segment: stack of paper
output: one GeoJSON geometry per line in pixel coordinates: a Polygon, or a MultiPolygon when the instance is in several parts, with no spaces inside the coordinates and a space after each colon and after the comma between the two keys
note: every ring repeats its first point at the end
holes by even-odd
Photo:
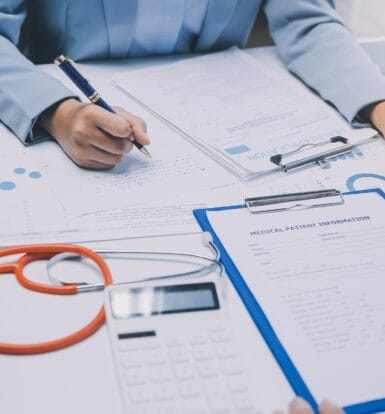
{"type": "MultiPolygon", "coordinates": [[[[265,175],[257,180],[241,181],[200,150],[206,146],[217,154],[227,153],[242,169],[269,165],[269,155],[279,151],[286,152],[298,145],[323,139],[328,135],[351,131],[342,118],[308,91],[284,69],[275,68],[269,72],[269,65],[260,65],[236,49],[202,58],[194,58],[174,65],[131,72],[123,77],[126,82],[147,79],[140,88],[160,99],[170,99],[170,104],[164,110],[174,110],[173,98],[180,97],[180,121],[189,118],[196,131],[201,131],[199,149],[192,145],[177,131],[150,114],[141,114],[147,121],[152,139],[151,150],[153,160],[145,159],[135,148],[124,161],[113,170],[101,172],[81,169],[71,162],[56,143],[48,142],[26,148],[5,128],[0,128],[3,152],[0,156],[0,200],[2,211],[0,219],[0,245],[36,242],[82,241],[192,232],[199,230],[191,214],[193,209],[221,204],[238,204],[246,197],[286,192],[314,190],[335,187],[343,190],[370,187],[383,187],[385,183],[384,172],[385,146],[382,139],[330,160],[331,169],[321,169],[317,166],[298,173],[265,175]],[[224,90],[215,98],[217,88],[224,85],[220,77],[214,82],[211,72],[219,65],[225,65],[224,76],[230,76],[231,69],[240,74],[231,87],[232,93],[224,90]],[[244,152],[235,150],[231,156],[225,150],[232,141],[232,146],[255,148],[244,152]],[[213,81],[211,88],[203,87],[198,92],[197,80],[209,78],[213,81]],[[181,77],[169,78],[170,73],[177,73],[186,72],[188,67],[190,74],[183,86],[181,77]],[[285,105],[276,106],[279,93],[281,87],[285,105]],[[151,82],[159,81],[161,75],[165,77],[165,85],[157,83],[157,88],[151,82]],[[255,77],[244,82],[248,71],[253,71],[255,77]],[[170,89],[169,97],[160,96],[166,87],[170,89]],[[188,95],[181,94],[182,86],[190,91],[188,95]],[[292,115],[281,116],[287,109],[292,115]],[[224,114],[230,118],[223,121],[220,117],[224,114]],[[309,99],[306,105],[298,99],[309,99]],[[243,128],[234,127],[242,121],[243,128]],[[254,86],[246,90],[246,84],[254,86]],[[309,121],[303,124],[303,116],[309,121]]],[[[128,99],[116,90],[123,100],[128,99]]]]}
{"type": "Polygon", "coordinates": [[[296,151],[307,144],[320,144],[334,136],[341,135],[347,136],[353,144],[364,140],[376,134],[375,130],[367,129],[354,132],[347,122],[332,108],[292,77],[285,77],[283,81],[268,68],[240,50],[233,48],[226,51],[169,64],[115,75],[113,80],[122,90],[149,110],[227,168],[246,180],[279,169],[270,159],[271,156],[296,151]]]}

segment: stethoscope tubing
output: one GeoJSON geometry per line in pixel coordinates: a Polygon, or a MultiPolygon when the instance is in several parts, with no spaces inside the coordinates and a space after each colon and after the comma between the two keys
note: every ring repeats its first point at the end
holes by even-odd
{"type": "MultiPolygon", "coordinates": [[[[78,293],[76,285],[59,286],[45,285],[30,281],[23,275],[23,266],[29,263],[44,258],[54,257],[59,252],[67,251],[73,254],[79,254],[91,260],[99,267],[105,286],[112,285],[112,278],[109,268],[101,256],[97,255],[91,250],[84,247],[70,245],[61,244],[42,246],[44,245],[18,246],[0,251],[0,256],[19,254],[23,253],[25,254],[9,267],[9,270],[14,271],[16,278],[21,285],[30,290],[48,294],[60,294],[65,295],[78,293]]],[[[23,355],[40,354],[59,350],[75,344],[82,341],[90,336],[94,333],[104,324],[105,318],[105,310],[103,304],[98,311],[86,325],[74,332],[63,337],[39,343],[8,343],[0,342],[0,354],[23,355]]],[[[3,271],[8,270],[8,266],[4,266],[3,271]]]]}
{"type": "MultiPolygon", "coordinates": [[[[96,249],[92,251],[99,256],[117,255],[146,256],[161,256],[199,259],[210,263],[195,270],[184,272],[175,273],[142,278],[123,283],[149,282],[151,281],[203,276],[212,270],[213,268],[218,267],[220,272],[221,277],[223,269],[220,263],[220,252],[212,242],[208,242],[207,246],[211,249],[214,254],[213,258],[202,255],[192,253],[176,251],[133,250],[109,249],[96,249]]],[[[54,255],[47,263],[47,274],[52,284],[60,286],[71,284],[77,285],[78,293],[96,291],[104,289],[105,285],[102,283],[91,284],[83,282],[63,282],[53,275],[51,271],[52,267],[65,260],[72,260],[84,258],[83,256],[72,253],[65,253],[54,255]]]]}
{"type": "MultiPolygon", "coordinates": [[[[195,270],[179,273],[149,277],[127,283],[152,281],[175,278],[200,276],[206,274],[216,266],[220,271],[219,276],[223,275],[223,267],[220,262],[220,253],[212,241],[206,237],[203,242],[214,254],[213,258],[198,254],[172,251],[165,251],[113,250],[92,250],[81,246],[61,244],[57,245],[41,245],[19,246],[0,250],[0,257],[8,255],[24,254],[17,262],[1,265],[0,273],[14,272],[19,283],[27,289],[44,293],[57,294],[73,294],[92,291],[101,290],[113,283],[110,270],[102,255],[122,254],[143,256],[148,255],[199,259],[208,263],[195,270]],[[88,258],[98,266],[104,283],[90,284],[81,282],[65,283],[52,275],[51,267],[65,259],[88,258]],[[30,281],[24,277],[23,270],[24,266],[30,262],[47,258],[47,274],[52,284],[46,285],[30,281]]],[[[26,344],[0,343],[0,353],[19,355],[37,354],[55,351],[75,344],[87,338],[97,331],[103,324],[105,320],[105,311],[103,305],[90,322],[75,332],[64,337],[52,340],[47,342],[26,344]]]]}

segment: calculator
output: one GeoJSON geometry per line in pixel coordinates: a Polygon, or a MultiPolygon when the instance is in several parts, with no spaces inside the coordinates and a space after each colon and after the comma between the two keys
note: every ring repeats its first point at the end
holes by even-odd
{"type": "Polygon", "coordinates": [[[229,320],[221,293],[221,286],[218,281],[209,281],[193,283],[138,283],[113,285],[107,288],[104,296],[108,329],[125,414],[197,414],[258,413],[252,398],[256,390],[251,390],[242,359],[242,353],[229,324],[229,320]]]}

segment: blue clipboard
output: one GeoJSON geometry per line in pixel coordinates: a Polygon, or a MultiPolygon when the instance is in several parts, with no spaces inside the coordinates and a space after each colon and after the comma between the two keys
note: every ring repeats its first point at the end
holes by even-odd
{"type": "MultiPolygon", "coordinates": [[[[247,208],[245,205],[237,205],[223,207],[193,210],[193,213],[203,231],[210,232],[216,245],[220,251],[221,255],[221,260],[233,285],[248,311],[255,324],[294,391],[296,395],[301,397],[308,401],[317,413],[317,404],[313,396],[272,327],[263,310],[257,301],[237,268],[222,244],[212,227],[207,216],[207,211],[218,211],[247,208]]],[[[369,401],[344,407],[346,414],[364,414],[375,413],[381,411],[385,411],[385,398],[382,399],[369,401]]],[[[343,193],[344,196],[348,196],[369,193],[376,193],[385,200],[385,193],[380,189],[374,189],[370,190],[366,190],[343,193]]]]}

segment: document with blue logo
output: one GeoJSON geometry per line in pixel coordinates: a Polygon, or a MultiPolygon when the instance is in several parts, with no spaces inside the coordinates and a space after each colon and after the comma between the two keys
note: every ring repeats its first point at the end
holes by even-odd
{"type": "Polygon", "coordinates": [[[281,155],[290,168],[299,164],[297,159],[308,160],[322,153],[336,154],[350,146],[363,142],[377,133],[369,128],[354,131],[350,125],[330,106],[324,102],[285,70],[273,69],[236,48],[232,48],[225,51],[150,68],[141,69],[115,75],[114,82],[130,97],[141,104],[218,162],[235,173],[245,181],[273,171],[280,171],[280,162],[272,162],[271,157],[281,155]],[[330,142],[330,138],[343,135],[349,142],[330,142]]]}

